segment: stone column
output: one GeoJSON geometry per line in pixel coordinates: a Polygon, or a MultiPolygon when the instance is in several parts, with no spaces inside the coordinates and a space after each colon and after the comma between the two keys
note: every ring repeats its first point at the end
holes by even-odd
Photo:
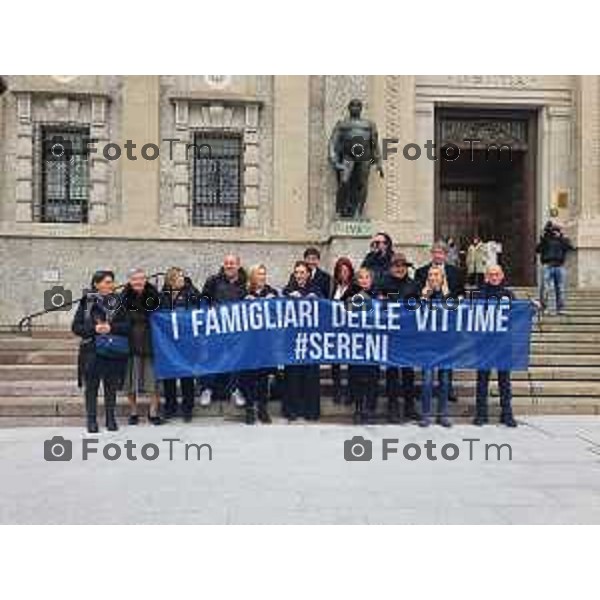
{"type": "Polygon", "coordinates": [[[577,285],[598,287],[600,274],[600,106],[600,76],[579,76],[577,132],[578,176],[578,215],[575,240],[578,250],[576,255],[577,265],[577,285]]]}
{"type": "Polygon", "coordinates": [[[33,148],[32,144],[33,132],[31,98],[31,93],[19,93],[16,98],[17,104],[17,135],[16,158],[16,211],[15,216],[17,222],[31,222],[33,218],[33,148]]]}
{"type": "Polygon", "coordinates": [[[274,188],[273,197],[274,231],[283,238],[301,238],[305,236],[308,210],[309,129],[309,76],[276,76],[274,84],[274,188]]]}
{"type": "Polygon", "coordinates": [[[146,160],[140,155],[143,144],[152,143],[160,146],[159,111],[159,76],[124,76],[123,81],[123,104],[121,130],[122,136],[121,145],[130,138],[137,146],[133,152],[139,158],[135,161],[127,159],[124,149],[119,162],[123,207],[123,226],[132,230],[150,230],[157,227],[159,216],[160,172],[160,158],[153,160],[146,160]]]}

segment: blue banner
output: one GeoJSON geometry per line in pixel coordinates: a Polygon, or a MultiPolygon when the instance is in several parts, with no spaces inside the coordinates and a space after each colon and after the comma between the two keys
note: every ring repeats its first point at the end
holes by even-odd
{"type": "Polygon", "coordinates": [[[529,362],[530,335],[533,307],[529,301],[464,300],[454,307],[423,301],[419,307],[400,302],[369,300],[368,305],[353,310],[341,302],[313,298],[295,299],[277,299],[235,302],[192,310],[156,311],[151,317],[156,378],[162,379],[311,363],[373,364],[403,366],[478,369],[527,370],[529,362]]]}

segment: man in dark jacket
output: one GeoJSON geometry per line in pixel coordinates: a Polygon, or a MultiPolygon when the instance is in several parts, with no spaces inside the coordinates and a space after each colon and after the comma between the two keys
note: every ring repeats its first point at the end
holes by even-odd
{"type": "Polygon", "coordinates": [[[215,304],[227,301],[235,301],[243,299],[246,294],[246,275],[240,264],[240,258],[235,255],[228,255],[224,257],[223,265],[217,274],[210,276],[206,281],[202,290],[202,296],[207,299],[211,304],[215,304]]]}
{"type": "MultiPolygon", "coordinates": [[[[444,269],[451,299],[457,299],[465,294],[464,278],[462,272],[456,267],[447,263],[448,251],[446,243],[442,241],[437,241],[432,244],[430,251],[431,255],[431,261],[418,269],[415,273],[415,280],[421,292],[427,281],[429,270],[433,265],[440,266],[444,269]]],[[[452,372],[450,369],[449,374],[449,400],[453,402],[458,401],[453,386],[453,379],[452,372]]]]}
{"type": "MultiPolygon", "coordinates": [[[[229,254],[224,257],[223,265],[217,274],[210,276],[206,281],[202,290],[202,297],[212,305],[226,302],[243,300],[246,295],[246,274],[242,268],[240,259],[238,255],[229,254]]],[[[200,397],[200,406],[207,406],[211,403],[213,391],[218,400],[223,400],[229,397],[237,407],[244,406],[245,401],[238,385],[238,373],[227,373],[202,378],[201,383],[203,390],[200,397]]]]}
{"type": "Polygon", "coordinates": [[[543,268],[543,275],[540,287],[540,301],[545,308],[546,304],[546,296],[550,287],[554,288],[556,303],[556,310],[557,314],[563,314],[565,306],[565,299],[566,269],[564,265],[568,252],[575,250],[569,239],[565,236],[558,225],[548,221],[545,226],[543,234],[536,248],[536,253],[540,253],[540,258],[543,268]]]}
{"type": "Polygon", "coordinates": [[[368,268],[373,274],[375,288],[381,288],[384,276],[388,273],[393,252],[393,243],[391,238],[386,232],[379,232],[373,238],[370,245],[371,249],[362,262],[361,267],[368,268]]]}
{"type": "Polygon", "coordinates": [[[448,252],[446,243],[442,241],[438,241],[431,245],[431,261],[418,269],[415,273],[415,280],[418,285],[420,290],[424,287],[427,280],[428,272],[432,265],[440,266],[444,269],[450,293],[453,298],[457,298],[465,294],[464,278],[460,270],[453,265],[447,263],[448,252]]]}
{"type": "MultiPolygon", "coordinates": [[[[332,279],[330,274],[320,268],[320,261],[321,257],[318,249],[314,247],[308,247],[304,252],[303,257],[304,261],[308,266],[310,274],[310,283],[319,289],[319,295],[325,298],[329,298],[332,291],[332,279]]],[[[294,286],[294,273],[291,273],[289,278],[287,287],[294,286]]]]}
{"type": "MultiPolygon", "coordinates": [[[[389,271],[383,278],[382,284],[378,291],[378,297],[389,302],[406,302],[412,298],[417,300],[420,296],[420,291],[414,280],[409,277],[408,269],[413,264],[408,262],[405,255],[401,253],[395,253],[392,257],[389,271]]],[[[386,372],[386,391],[388,399],[388,421],[397,424],[400,420],[400,415],[398,398],[400,389],[399,378],[400,373],[398,367],[387,367],[386,372]]],[[[401,367],[402,389],[404,400],[404,418],[418,420],[418,415],[415,405],[415,375],[413,367],[401,367]]]]}
{"type": "MultiPolygon", "coordinates": [[[[477,297],[493,302],[512,301],[515,297],[512,291],[504,287],[504,274],[501,266],[492,266],[487,269],[485,276],[485,282],[478,290],[477,297]]],[[[498,384],[500,393],[501,413],[500,422],[509,427],[516,427],[517,423],[514,418],[512,408],[512,396],[510,371],[498,370],[498,384]]],[[[481,426],[488,423],[488,394],[490,370],[477,370],[476,408],[475,425],[481,426]]]]}

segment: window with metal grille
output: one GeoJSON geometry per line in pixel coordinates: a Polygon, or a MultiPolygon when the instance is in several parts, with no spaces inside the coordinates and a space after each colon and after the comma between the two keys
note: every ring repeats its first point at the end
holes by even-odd
{"type": "Polygon", "coordinates": [[[40,195],[36,208],[35,220],[43,222],[86,223],[88,219],[89,191],[89,164],[86,143],[90,138],[89,127],[42,126],[39,131],[38,144],[39,185],[40,195]]]}
{"type": "Polygon", "coordinates": [[[194,137],[195,147],[189,150],[189,155],[193,162],[193,177],[192,224],[196,226],[216,226],[239,227],[241,223],[241,210],[243,155],[243,144],[241,134],[230,132],[198,132],[194,137]]]}

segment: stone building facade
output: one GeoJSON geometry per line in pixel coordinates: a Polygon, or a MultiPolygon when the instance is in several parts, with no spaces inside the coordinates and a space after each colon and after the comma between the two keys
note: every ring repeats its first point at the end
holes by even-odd
{"type": "MultiPolygon", "coordinates": [[[[428,246],[436,235],[470,233],[477,226],[506,246],[521,284],[535,285],[532,246],[550,215],[562,223],[579,250],[570,259],[570,286],[597,287],[600,258],[600,78],[592,76],[469,76],[4,76],[0,99],[0,323],[11,323],[27,313],[43,307],[44,291],[59,284],[77,294],[96,268],[112,267],[122,281],[128,268],[139,265],[154,273],[179,264],[198,282],[216,269],[225,252],[239,252],[245,265],[264,261],[275,284],[285,283],[293,261],[308,244],[320,247],[327,267],[341,254],[359,260],[367,252],[370,234],[382,230],[389,232],[398,247],[417,262],[426,260],[428,246]],[[361,221],[342,221],[335,216],[335,177],[327,161],[327,141],[336,121],[344,117],[348,101],[355,96],[364,102],[366,116],[377,123],[380,137],[398,140],[384,164],[385,178],[371,177],[366,213],[361,221]],[[444,141],[453,132],[466,132],[503,143],[510,138],[515,144],[518,169],[449,167],[423,156],[413,161],[403,155],[405,145],[444,141]],[[83,135],[95,140],[96,152],[73,162],[67,171],[48,163],[45,142],[53,134],[70,136],[76,146],[83,135]],[[223,155],[217,171],[189,153],[189,143],[214,144],[223,155]],[[124,149],[127,139],[135,143],[137,160],[127,159],[124,149]],[[216,188],[226,185],[216,205],[207,203],[216,188]],[[116,145],[123,151],[119,159],[111,160],[116,145]]],[[[51,318],[64,321],[64,312],[51,318]]]]}

